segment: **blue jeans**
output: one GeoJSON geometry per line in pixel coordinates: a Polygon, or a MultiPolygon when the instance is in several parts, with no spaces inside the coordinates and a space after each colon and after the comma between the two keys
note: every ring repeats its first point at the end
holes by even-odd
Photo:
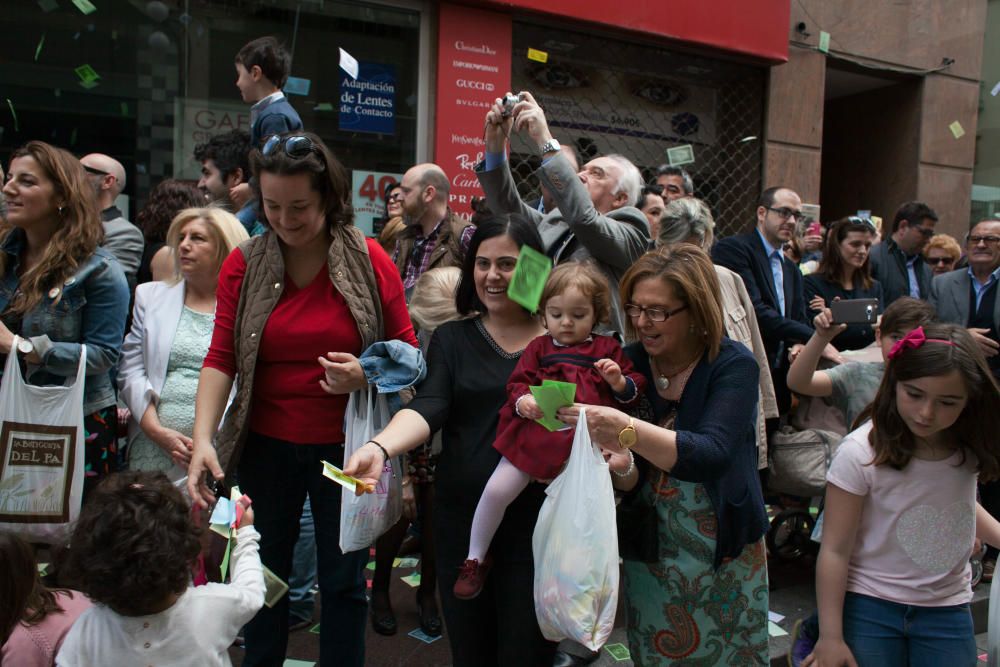
{"type": "Polygon", "coordinates": [[[314,521],[308,496],[304,503],[300,520],[299,537],[294,550],[292,570],[289,577],[289,611],[292,622],[307,621],[313,618],[315,601],[312,589],[316,582],[317,574],[317,562],[314,521]]]}
{"type": "Polygon", "coordinates": [[[843,632],[845,640],[860,667],[974,667],[977,663],[977,650],[969,604],[940,607],[925,607],[895,603],[864,595],[848,592],[845,597],[843,616],[843,632]]]}
{"type": "MultiPolygon", "coordinates": [[[[343,445],[301,445],[250,433],[238,469],[239,488],[253,499],[256,529],[261,533],[260,552],[262,562],[285,582],[289,578],[304,500],[308,494],[313,512],[318,558],[318,580],[322,598],[320,646],[320,665],[363,667],[367,608],[366,587],[363,571],[368,559],[367,549],[342,554],[339,547],[341,487],[322,476],[321,459],[340,466],[343,459],[343,445]]],[[[260,665],[280,667],[284,662],[288,639],[289,601],[287,594],[272,608],[264,607],[245,627],[246,654],[243,664],[248,667],[260,665]]]]}

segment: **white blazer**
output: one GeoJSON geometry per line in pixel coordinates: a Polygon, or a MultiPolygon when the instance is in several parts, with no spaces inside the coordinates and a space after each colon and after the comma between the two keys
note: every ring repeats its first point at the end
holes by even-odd
{"type": "MultiPolygon", "coordinates": [[[[173,285],[162,282],[148,282],[136,287],[134,303],[132,326],[122,346],[118,373],[118,384],[121,399],[131,412],[128,430],[128,442],[132,442],[140,431],[139,422],[150,404],[157,404],[163,387],[172,346],[183,310],[185,294],[185,284],[183,280],[173,285]]],[[[195,397],[191,396],[193,410],[195,397]]]]}

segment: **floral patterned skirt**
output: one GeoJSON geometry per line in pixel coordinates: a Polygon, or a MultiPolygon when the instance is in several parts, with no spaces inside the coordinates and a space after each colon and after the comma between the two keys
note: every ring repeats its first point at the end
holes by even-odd
{"type": "Polygon", "coordinates": [[[120,470],[120,465],[117,447],[117,406],[113,404],[84,416],[84,476],[83,497],[85,501],[89,494],[103,478],[120,470]]]}
{"type": "Polygon", "coordinates": [[[717,528],[714,510],[703,485],[676,480],[665,474],[654,473],[643,492],[651,502],[654,497],[659,521],[659,563],[626,562],[624,566],[628,637],[632,658],[636,666],[683,665],[687,667],[724,665],[729,666],[768,665],[768,582],[764,540],[745,546],[739,558],[724,562],[717,572],[713,568],[717,528]]]}

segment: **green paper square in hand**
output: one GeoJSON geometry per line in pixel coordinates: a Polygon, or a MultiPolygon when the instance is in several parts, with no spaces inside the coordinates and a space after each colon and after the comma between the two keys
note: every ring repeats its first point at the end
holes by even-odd
{"type": "Polygon", "coordinates": [[[546,380],[539,386],[530,386],[529,389],[543,413],[543,417],[535,421],[550,431],[556,431],[568,428],[566,424],[558,420],[554,415],[559,408],[572,405],[575,397],[576,384],[546,380]]]}
{"type": "Polygon", "coordinates": [[[533,313],[537,311],[543,290],[548,277],[552,269],[552,262],[548,257],[527,246],[522,246],[507,292],[509,298],[533,313]]]}

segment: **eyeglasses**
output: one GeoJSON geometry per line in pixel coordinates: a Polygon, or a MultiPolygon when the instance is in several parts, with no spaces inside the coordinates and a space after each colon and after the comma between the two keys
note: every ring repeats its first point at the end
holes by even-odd
{"type": "Polygon", "coordinates": [[[929,257],[924,260],[931,265],[944,265],[953,264],[956,260],[949,257],[929,257]]]}
{"type": "Polygon", "coordinates": [[[967,245],[974,246],[979,245],[981,242],[990,247],[995,246],[1000,242],[1000,236],[990,235],[971,235],[967,237],[967,245]]]}
{"type": "Polygon", "coordinates": [[[265,143],[261,150],[261,154],[266,157],[271,155],[281,146],[287,156],[297,159],[305,158],[311,152],[318,152],[313,142],[309,137],[302,135],[296,135],[283,138],[278,135],[272,135],[265,143]]]}
{"type": "Polygon", "coordinates": [[[667,310],[663,308],[655,307],[646,308],[635,304],[625,304],[624,311],[630,319],[637,320],[644,312],[650,321],[657,322],[662,322],[683,311],[689,308],[687,304],[671,310],[667,310]]]}
{"type": "Polygon", "coordinates": [[[803,220],[804,213],[800,210],[795,210],[784,207],[780,208],[766,207],[770,211],[775,213],[784,220],[787,220],[793,218],[796,220],[803,220]]]}

